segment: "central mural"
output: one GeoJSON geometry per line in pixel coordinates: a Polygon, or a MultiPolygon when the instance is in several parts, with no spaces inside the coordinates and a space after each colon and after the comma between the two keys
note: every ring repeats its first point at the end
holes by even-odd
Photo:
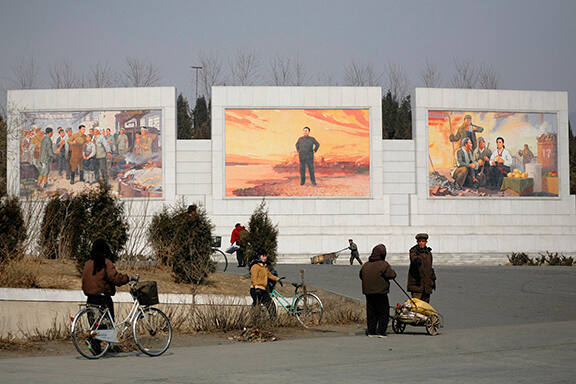
{"type": "Polygon", "coordinates": [[[257,196],[363,196],[368,197],[370,193],[370,142],[369,109],[225,109],[225,193],[226,197],[257,196]]]}

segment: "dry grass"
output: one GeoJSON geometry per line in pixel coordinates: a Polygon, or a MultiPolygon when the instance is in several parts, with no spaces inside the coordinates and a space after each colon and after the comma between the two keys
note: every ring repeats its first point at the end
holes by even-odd
{"type": "Polygon", "coordinates": [[[5,263],[0,266],[0,286],[4,287],[25,288],[36,288],[40,287],[40,270],[38,264],[33,260],[25,258],[20,259],[15,259],[5,263]]]}
{"type": "MultiPolygon", "coordinates": [[[[36,258],[25,258],[7,264],[0,276],[0,286],[4,287],[25,288],[41,288],[81,290],[81,278],[73,261],[59,259],[55,260],[36,258]]],[[[205,293],[239,295],[247,295],[249,290],[249,280],[243,276],[219,273],[215,273],[209,276],[204,284],[198,286],[190,284],[174,283],[170,267],[161,266],[137,266],[120,262],[116,264],[118,271],[131,275],[139,274],[141,281],[153,280],[158,282],[158,288],[161,293],[205,293]]],[[[121,286],[118,291],[129,291],[128,286],[121,286]]]]}

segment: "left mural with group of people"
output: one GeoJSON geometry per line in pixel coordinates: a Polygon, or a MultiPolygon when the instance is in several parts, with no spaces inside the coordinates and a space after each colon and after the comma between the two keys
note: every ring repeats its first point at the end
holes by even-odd
{"type": "Polygon", "coordinates": [[[161,198],[163,181],[162,164],[162,110],[107,110],[102,111],[52,112],[23,112],[19,114],[20,172],[20,195],[38,198],[74,193],[101,182],[108,184],[115,195],[126,198],[161,198]]]}

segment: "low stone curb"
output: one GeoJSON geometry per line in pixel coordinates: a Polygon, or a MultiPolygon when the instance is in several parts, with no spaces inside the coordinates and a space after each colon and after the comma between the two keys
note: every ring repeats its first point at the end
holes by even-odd
{"type": "MultiPolygon", "coordinates": [[[[52,302],[86,302],[86,297],[82,291],[78,290],[18,288],[0,288],[0,301],[52,302]]],[[[249,296],[241,296],[210,294],[185,294],[159,293],[159,300],[161,304],[180,304],[189,305],[193,304],[204,305],[212,304],[219,305],[246,305],[251,304],[252,300],[249,296]]],[[[127,292],[117,292],[113,299],[117,303],[129,303],[133,302],[132,296],[127,292]]]]}

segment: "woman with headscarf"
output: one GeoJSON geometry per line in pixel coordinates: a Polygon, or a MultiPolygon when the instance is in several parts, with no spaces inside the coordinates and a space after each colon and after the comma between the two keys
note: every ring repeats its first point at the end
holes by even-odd
{"type": "Polygon", "coordinates": [[[362,291],[366,298],[366,303],[367,325],[366,335],[370,337],[386,337],[389,318],[389,305],[388,294],[390,285],[389,280],[396,278],[396,273],[389,264],[385,261],[386,253],[386,248],[383,244],[379,244],[373,248],[371,255],[366,263],[363,264],[359,274],[362,281],[362,291]]]}

